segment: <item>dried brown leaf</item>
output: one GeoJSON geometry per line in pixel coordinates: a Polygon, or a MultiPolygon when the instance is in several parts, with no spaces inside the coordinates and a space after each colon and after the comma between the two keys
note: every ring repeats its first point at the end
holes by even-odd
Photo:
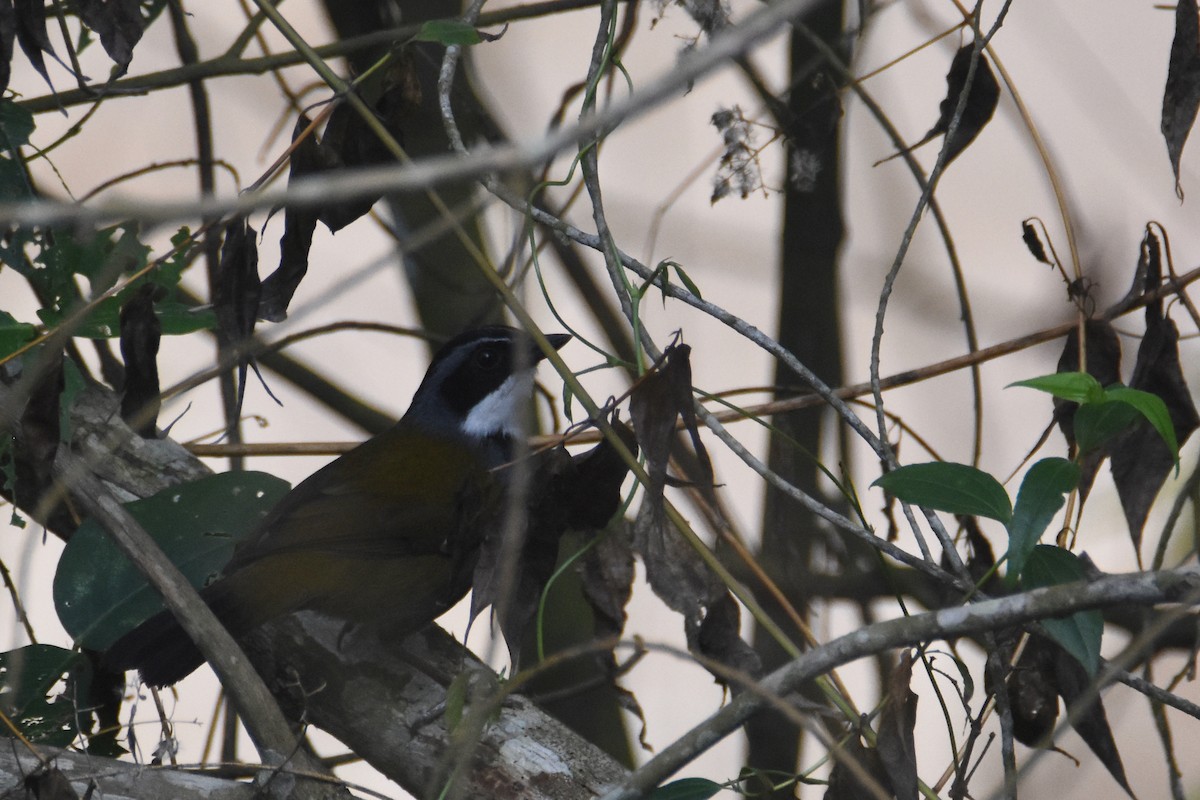
{"type": "Polygon", "coordinates": [[[53,91],[53,85],[48,74],[42,53],[55,54],[47,32],[45,0],[14,0],[16,15],[16,39],[26,57],[38,73],[42,76],[53,91]]]}
{"type": "MultiPolygon", "coordinates": [[[[1181,447],[1200,424],[1200,418],[1183,375],[1178,348],[1179,333],[1175,323],[1164,314],[1162,298],[1147,304],[1145,311],[1146,330],[1138,351],[1130,386],[1160,397],[1167,407],[1178,443],[1181,447]]],[[[1149,422],[1143,420],[1118,438],[1111,449],[1111,469],[1135,549],[1139,550],[1146,517],[1159,490],[1175,465],[1174,454],[1149,422]]],[[[1158,255],[1157,239],[1148,234],[1145,285],[1146,290],[1156,289],[1161,281],[1161,259],[1158,255]]]]}
{"type": "Polygon", "coordinates": [[[1059,712],[1057,682],[1054,663],[1056,646],[1043,636],[1032,635],[1029,639],[1008,680],[1006,688],[1013,721],[1013,734],[1017,741],[1031,747],[1038,746],[1052,734],[1059,712]]]}
{"type": "Polygon", "coordinates": [[[887,773],[881,761],[879,753],[875,748],[862,745],[857,735],[853,735],[840,747],[840,751],[830,775],[824,800],[879,800],[880,796],[887,796],[886,787],[890,785],[887,773]]]}
{"type": "MultiPolygon", "coordinates": [[[[289,208],[285,211],[284,231],[280,241],[280,265],[263,282],[263,300],[260,317],[272,321],[281,321],[286,318],[291,299],[307,271],[312,239],[318,220],[334,233],[368,213],[381,195],[368,195],[306,208],[289,208]]],[[[395,161],[395,156],[383,143],[374,129],[350,103],[342,103],[331,112],[322,137],[312,133],[297,145],[290,160],[289,182],[329,171],[366,168],[395,161]]],[[[378,122],[396,141],[402,141],[402,124],[412,108],[420,103],[420,93],[410,63],[402,57],[381,77],[376,100],[369,104],[378,122]]],[[[309,119],[301,113],[294,128],[293,142],[311,125],[309,119]]]]}
{"type": "MultiPolygon", "coordinates": [[[[498,622],[515,663],[525,631],[534,620],[542,593],[557,564],[560,540],[566,531],[594,529],[606,524],[620,506],[620,488],[628,470],[624,461],[614,457],[614,447],[605,439],[586,453],[573,457],[562,446],[535,454],[526,515],[525,539],[518,554],[511,586],[501,586],[504,577],[500,561],[506,549],[498,532],[491,532],[482,543],[474,574],[471,607],[472,620],[489,605],[503,609],[498,622]]],[[[604,610],[618,615],[623,625],[623,608],[627,598],[616,607],[610,602],[604,610]]],[[[614,427],[626,428],[614,420],[614,427]]]]}
{"type": "Polygon", "coordinates": [[[1078,660],[1054,643],[1047,643],[1055,651],[1054,660],[1055,680],[1059,694],[1068,708],[1072,710],[1071,725],[1113,777],[1131,798],[1136,798],[1127,780],[1121,759],[1100,696],[1080,709],[1079,702],[1088,691],[1091,679],[1078,660]]]}
{"type": "Polygon", "coordinates": [[[154,301],[158,286],[147,282],[122,306],[120,313],[120,348],[125,367],[120,416],[143,438],[155,438],[157,418],[161,404],[157,359],[162,331],[161,324],[154,311],[154,301]]]}
{"type": "MultiPolygon", "coordinates": [[[[964,108],[953,137],[946,145],[947,152],[946,161],[947,165],[972,143],[992,117],[998,105],[1000,93],[998,84],[985,55],[980,53],[964,108]]],[[[939,118],[920,141],[882,160],[886,161],[912,151],[939,136],[947,134],[960,98],[966,88],[974,46],[973,42],[965,45],[956,52],[947,75],[947,92],[939,106],[939,118]]]]}
{"type": "Polygon", "coordinates": [[[112,78],[120,77],[127,71],[133,56],[133,50],[143,35],[147,21],[142,13],[140,0],[76,0],[75,5],[81,20],[98,35],[103,48],[116,65],[112,78]]]}
{"type": "MultiPolygon", "coordinates": [[[[262,289],[258,273],[258,260],[256,232],[243,217],[232,219],[225,227],[224,238],[213,291],[213,304],[220,336],[230,345],[236,346],[251,338],[256,325],[262,289]]],[[[239,415],[243,402],[248,367],[255,363],[248,355],[238,359],[238,391],[237,406],[239,415]]]]}
{"type": "Polygon", "coordinates": [[[1175,191],[1182,200],[1183,192],[1180,183],[1180,162],[1183,149],[1200,107],[1200,19],[1196,0],[1177,0],[1175,12],[1175,32],[1169,55],[1168,74],[1164,90],[1161,125],[1175,179],[1175,191]]]}
{"type": "Polygon", "coordinates": [[[918,780],[915,743],[915,728],[918,697],[910,688],[913,659],[911,651],[905,651],[889,677],[886,697],[880,717],[877,742],[879,757],[893,792],[897,800],[916,800],[918,793],[918,780]]]}
{"type": "Polygon", "coordinates": [[[648,486],[634,526],[634,548],[642,557],[650,587],[673,610],[682,615],[689,649],[752,675],[760,667],[757,657],[740,637],[737,607],[725,586],[692,545],[666,518],[663,493],[677,418],[682,418],[690,435],[702,477],[701,491],[712,492],[712,469],[697,429],[691,390],[690,348],[680,343],[667,348],[661,365],[642,379],[632,392],[630,408],[641,447],[647,459],[648,486]]]}

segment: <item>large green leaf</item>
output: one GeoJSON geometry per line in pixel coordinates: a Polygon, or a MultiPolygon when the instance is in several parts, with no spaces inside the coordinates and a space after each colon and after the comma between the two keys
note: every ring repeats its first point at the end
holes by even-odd
{"type": "MultiPolygon", "coordinates": [[[[61,680],[74,674],[77,689],[85,686],[90,672],[87,662],[79,653],[52,646],[36,644],[0,654],[0,709],[29,741],[61,747],[69,745],[76,738],[78,710],[68,697],[61,693],[53,697],[49,694],[61,680]]],[[[11,736],[11,731],[0,725],[0,735],[11,736]]]]}
{"type": "MultiPolygon", "coordinates": [[[[252,531],[289,489],[287,482],[262,472],[232,472],[209,476],[188,484],[169,488],[149,498],[126,504],[129,511],[197,588],[212,580],[231,556],[234,545],[252,531]]],[[[120,636],[162,608],[160,598],[131,563],[127,561],[97,523],[86,519],[70,540],[59,562],[53,585],[54,601],[62,624],[80,646],[103,651],[120,636]]]]}
{"type": "MultiPolygon", "coordinates": [[[[139,281],[116,295],[99,302],[85,320],[72,329],[73,335],[84,338],[95,339],[115,338],[120,332],[120,308],[132,292],[143,284],[139,281]]],[[[163,335],[181,335],[200,330],[213,330],[216,326],[216,317],[211,308],[199,309],[176,302],[155,303],[155,313],[161,323],[163,335]]],[[[66,320],[70,314],[49,307],[37,310],[38,317],[47,328],[54,328],[66,320]]]]}
{"type": "MultiPolygon", "coordinates": [[[[1077,612],[1067,617],[1040,620],[1042,624],[1054,640],[1081,663],[1090,676],[1095,676],[1099,667],[1100,649],[1103,631],[1103,617],[1099,611],[1090,610],[1077,612]]],[[[1087,575],[1077,555],[1058,547],[1046,545],[1038,545],[1029,556],[1022,577],[1022,584],[1029,589],[1062,584],[1083,580],[1087,575]]]]}
{"type": "Polygon", "coordinates": [[[880,487],[907,503],[951,513],[987,517],[1007,524],[1013,513],[1006,490],[991,475],[970,466],[948,462],[930,462],[903,466],[882,476],[872,484],[880,487]]]}
{"type": "Polygon", "coordinates": [[[1008,525],[1008,560],[1007,581],[1013,586],[1025,565],[1026,561],[1054,516],[1064,504],[1066,493],[1074,489],[1079,481],[1080,469],[1077,464],[1062,458],[1046,458],[1035,463],[1027,472],[1018,493],[1011,520],[1008,525]]]}

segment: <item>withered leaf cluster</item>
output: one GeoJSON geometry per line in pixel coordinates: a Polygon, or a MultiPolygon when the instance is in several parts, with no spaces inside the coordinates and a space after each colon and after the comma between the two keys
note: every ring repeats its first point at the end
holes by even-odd
{"type": "MultiPolygon", "coordinates": [[[[259,279],[257,234],[245,218],[235,218],[224,225],[224,238],[213,298],[220,336],[234,348],[244,344],[253,333],[258,320],[284,321],[290,302],[308,270],[312,240],[318,221],[334,233],[366,214],[379,199],[378,195],[305,206],[288,206],[284,211],[284,228],[280,241],[280,259],[277,268],[264,279],[259,279]]],[[[396,160],[370,122],[349,103],[341,102],[329,114],[323,137],[317,134],[312,119],[301,113],[294,129],[288,183],[325,172],[369,167],[396,160]]],[[[399,142],[402,118],[420,100],[409,62],[401,58],[383,76],[376,101],[371,108],[375,121],[399,142]]],[[[244,353],[239,356],[239,409],[249,366],[258,369],[252,357],[244,353]]]]}
{"type": "MultiPolygon", "coordinates": [[[[1148,421],[1140,419],[1127,430],[1081,456],[1083,471],[1080,486],[1085,499],[1101,462],[1109,457],[1111,470],[1135,550],[1140,548],[1144,526],[1152,503],[1176,463],[1170,449],[1148,421]]],[[[1128,386],[1160,397],[1168,410],[1178,445],[1182,446],[1200,424],[1200,420],[1181,368],[1178,345],[1178,326],[1165,314],[1163,297],[1156,297],[1145,304],[1145,329],[1128,386]]],[[[1121,347],[1112,324],[1095,318],[1085,324],[1086,370],[1104,387],[1120,381],[1121,347]]],[[[1158,237],[1148,231],[1143,241],[1135,274],[1134,293],[1144,296],[1157,291],[1163,284],[1162,251],[1158,237]]],[[[1076,443],[1073,424],[1078,407],[1075,403],[1055,401],[1055,419],[1073,449],[1076,443]]],[[[1079,342],[1076,330],[1067,337],[1058,368],[1059,372],[1079,370],[1079,342]]]]}
{"type": "MultiPolygon", "coordinates": [[[[1035,633],[1030,635],[1005,687],[1013,719],[1013,735],[1020,742],[1031,747],[1052,746],[1050,738],[1060,714],[1059,700],[1071,711],[1070,724],[1126,793],[1133,797],[1103,704],[1098,695],[1090,697],[1092,680],[1078,660],[1049,638],[1035,633]]],[[[999,634],[1002,659],[1009,664],[1022,631],[1008,628],[999,634]]]]}
{"type": "MultiPolygon", "coordinates": [[[[294,128],[288,183],[332,171],[363,168],[395,162],[396,156],[381,139],[367,119],[348,103],[342,101],[331,111],[322,137],[318,137],[308,116],[301,113],[294,128]]],[[[278,268],[263,281],[259,318],[275,322],[285,319],[291,299],[308,269],[308,257],[317,221],[334,233],[368,213],[380,197],[368,195],[354,199],[303,207],[289,206],[284,213],[284,231],[280,240],[280,262],[278,268]]],[[[402,59],[388,70],[378,98],[371,106],[377,122],[398,142],[403,142],[402,123],[408,113],[420,103],[420,92],[409,63],[402,59]]]]}
{"type": "Polygon", "coordinates": [[[631,398],[631,414],[646,461],[649,480],[633,529],[633,549],[642,557],[651,589],[674,611],[682,615],[689,649],[702,656],[751,676],[760,668],[758,656],[739,635],[740,625],[738,605],[723,582],[702,558],[697,550],[667,518],[663,492],[673,451],[683,446],[676,430],[676,420],[681,420],[690,440],[701,476],[692,488],[711,497],[714,490],[712,468],[699,433],[693,404],[689,346],[679,343],[667,349],[659,366],[640,381],[631,398]]]}
{"type": "MultiPolygon", "coordinates": [[[[505,569],[506,544],[513,539],[503,523],[484,539],[472,582],[471,619],[491,605],[497,612],[497,620],[515,664],[519,663],[518,651],[525,632],[534,621],[542,592],[558,564],[560,539],[566,530],[597,531],[605,527],[621,505],[621,486],[629,468],[613,444],[606,439],[587,452],[574,457],[560,446],[534,455],[528,482],[525,537],[517,553],[510,572],[505,569]]],[[[607,593],[597,590],[598,615],[603,633],[617,633],[624,623],[624,606],[633,573],[630,565],[624,600],[617,602],[611,593],[621,594],[621,585],[609,585],[607,593]]],[[[637,446],[633,431],[614,417],[611,425],[626,448],[636,455],[637,446]]],[[[615,547],[616,535],[605,535],[598,546],[608,553],[615,547]]],[[[624,578],[618,569],[617,584],[624,578]]]]}
{"type": "Polygon", "coordinates": [[[905,651],[889,676],[874,747],[862,742],[857,732],[850,732],[845,742],[834,752],[835,764],[830,776],[824,800],[865,800],[886,796],[904,800],[915,800],[918,796],[918,781],[915,740],[915,728],[918,697],[910,688],[913,659],[911,651],[905,651]]]}
{"type": "MultiPolygon", "coordinates": [[[[102,47],[115,64],[112,79],[126,74],[132,59],[134,49],[140,40],[146,27],[166,5],[160,0],[72,0],[65,5],[65,11],[73,14],[98,37],[102,47]]],[[[3,0],[0,4],[0,92],[7,88],[11,74],[14,41],[18,44],[30,63],[53,90],[53,86],[43,55],[51,55],[66,71],[74,73],[72,68],[58,57],[47,31],[47,8],[45,0],[3,0]]],[[[76,74],[76,79],[83,83],[87,78],[76,74]]]]}

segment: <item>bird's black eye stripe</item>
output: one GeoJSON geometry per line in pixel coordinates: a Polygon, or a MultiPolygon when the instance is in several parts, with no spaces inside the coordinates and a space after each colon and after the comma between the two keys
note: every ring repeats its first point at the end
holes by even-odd
{"type": "Polygon", "coordinates": [[[496,343],[483,344],[473,353],[472,358],[475,366],[482,370],[491,371],[501,367],[504,361],[504,346],[496,343]]]}
{"type": "Polygon", "coordinates": [[[477,344],[462,360],[459,365],[446,375],[441,388],[441,402],[459,416],[465,416],[474,406],[502,384],[511,375],[513,368],[513,352],[512,343],[508,341],[485,341],[477,344]]]}

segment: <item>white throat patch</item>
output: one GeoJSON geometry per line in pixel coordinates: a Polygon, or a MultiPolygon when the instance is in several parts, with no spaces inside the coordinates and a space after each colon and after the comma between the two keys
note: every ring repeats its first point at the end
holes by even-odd
{"type": "Polygon", "coordinates": [[[472,408],[460,427],[465,434],[481,438],[502,434],[515,437],[520,434],[521,418],[527,404],[532,396],[534,373],[531,368],[510,376],[498,387],[472,408]]]}

